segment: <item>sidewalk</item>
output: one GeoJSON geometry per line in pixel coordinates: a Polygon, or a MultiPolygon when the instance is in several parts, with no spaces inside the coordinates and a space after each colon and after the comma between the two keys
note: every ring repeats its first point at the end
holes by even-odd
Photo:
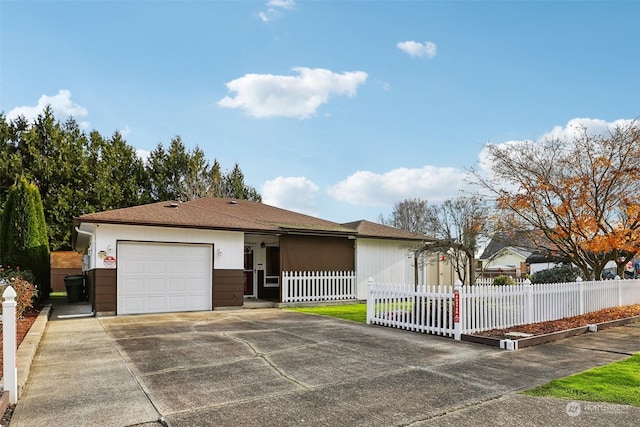
{"type": "Polygon", "coordinates": [[[200,426],[204,425],[309,426],[369,425],[456,426],[494,425],[499,426],[638,426],[640,418],[640,408],[634,407],[523,396],[516,393],[554,378],[621,359],[640,350],[640,323],[624,326],[512,352],[441,338],[283,311],[274,309],[101,318],[63,318],[70,308],[55,307],[32,368],[31,375],[14,413],[10,427],[69,426],[200,426]]]}

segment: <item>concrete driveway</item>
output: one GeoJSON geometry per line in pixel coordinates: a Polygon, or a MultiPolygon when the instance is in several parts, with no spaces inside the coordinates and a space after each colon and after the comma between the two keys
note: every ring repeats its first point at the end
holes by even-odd
{"type": "Polygon", "coordinates": [[[479,423],[497,425],[639,425],[640,408],[582,403],[579,416],[568,416],[567,401],[521,396],[515,393],[563,376],[617,360],[640,350],[640,323],[512,352],[444,338],[274,309],[247,310],[50,321],[25,397],[18,403],[16,425],[48,425],[52,420],[62,425],[90,425],[247,426],[365,426],[436,425],[475,426],[479,423]],[[64,396],[65,390],[83,400],[72,414],[59,407],[69,400],[46,392],[47,384],[64,396]],[[81,377],[102,374],[104,390],[84,390],[92,384],[81,377]],[[52,356],[71,341],[75,346],[62,361],[52,356]],[[133,416],[105,418],[105,407],[133,416]],[[55,361],[55,386],[46,380],[55,361]],[[48,412],[39,411],[45,398],[48,412]],[[70,337],[74,330],[84,330],[74,338],[70,337]],[[101,360],[99,365],[86,360],[101,360]],[[77,378],[64,372],[76,372],[77,378]],[[125,394],[107,392],[113,389],[125,394]]]}

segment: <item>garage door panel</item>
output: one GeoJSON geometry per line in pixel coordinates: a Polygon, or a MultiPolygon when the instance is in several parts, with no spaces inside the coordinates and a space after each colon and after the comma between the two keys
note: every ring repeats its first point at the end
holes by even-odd
{"type": "Polygon", "coordinates": [[[123,282],[124,287],[128,290],[128,294],[143,294],[145,290],[145,285],[144,280],[140,279],[126,278],[123,282]]]}
{"type": "Polygon", "coordinates": [[[158,260],[153,259],[151,260],[146,261],[146,269],[148,273],[153,274],[155,273],[164,274],[166,273],[166,264],[162,259],[158,260]]]}
{"type": "Polygon", "coordinates": [[[170,309],[174,311],[184,311],[187,306],[187,298],[184,296],[168,296],[167,298],[167,302],[170,309]]]}
{"type": "Polygon", "coordinates": [[[167,291],[170,292],[174,292],[172,293],[178,292],[182,293],[186,291],[188,292],[189,290],[187,281],[183,278],[170,278],[166,280],[167,286],[167,291]]]}
{"type": "Polygon", "coordinates": [[[166,311],[167,306],[166,301],[167,303],[167,297],[163,295],[164,296],[160,296],[146,295],[145,300],[147,307],[147,312],[161,312],[166,311]]]}
{"type": "Polygon", "coordinates": [[[185,259],[174,259],[166,263],[166,273],[169,275],[184,275],[187,271],[187,265],[188,261],[185,259]]]}
{"type": "Polygon", "coordinates": [[[211,310],[212,262],[212,245],[121,242],[118,245],[118,314],[148,313],[182,311],[211,310]]]}
{"type": "Polygon", "coordinates": [[[187,267],[191,274],[195,276],[198,275],[205,276],[203,275],[208,275],[209,272],[206,263],[202,261],[199,262],[189,261],[187,267]]]}
{"type": "Polygon", "coordinates": [[[129,259],[125,258],[119,262],[119,267],[124,268],[130,274],[134,275],[144,273],[145,269],[145,265],[141,260],[135,259],[129,259]]]}
{"type": "Polygon", "coordinates": [[[147,284],[146,291],[149,293],[162,293],[166,292],[166,280],[163,278],[159,278],[155,277],[157,278],[150,278],[147,280],[147,284]]]}
{"type": "Polygon", "coordinates": [[[202,307],[199,309],[203,310],[207,310],[207,305],[205,304],[203,299],[195,296],[188,296],[187,299],[186,303],[190,306],[198,306],[202,307]]]}
{"type": "Polygon", "coordinates": [[[204,279],[196,280],[190,280],[187,285],[190,292],[191,293],[198,293],[202,294],[206,293],[208,289],[208,285],[205,279],[203,278],[204,279]]]}
{"type": "Polygon", "coordinates": [[[141,312],[144,308],[144,301],[141,296],[137,297],[129,296],[124,299],[123,306],[125,311],[130,313],[141,312]]]}

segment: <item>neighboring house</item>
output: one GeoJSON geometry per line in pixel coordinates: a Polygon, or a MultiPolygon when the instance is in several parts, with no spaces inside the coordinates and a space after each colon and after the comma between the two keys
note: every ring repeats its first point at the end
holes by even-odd
{"type": "Polygon", "coordinates": [[[534,245],[525,235],[511,235],[504,233],[497,233],[491,239],[478,259],[480,264],[481,271],[480,274],[484,277],[493,277],[497,275],[506,274],[518,277],[522,277],[528,274],[526,260],[535,252],[534,245]]]}
{"type": "Polygon", "coordinates": [[[88,297],[95,311],[104,314],[124,314],[204,310],[243,306],[245,298],[269,299],[280,302],[282,271],[356,271],[357,299],[366,299],[366,281],[370,277],[379,282],[413,281],[412,248],[420,246],[423,236],[365,221],[340,224],[251,201],[214,198],[204,198],[183,203],[164,202],[85,215],[74,218],[73,248],[84,255],[83,268],[85,272],[88,297]]]}
{"type": "Polygon", "coordinates": [[[539,271],[549,269],[566,264],[572,262],[567,258],[558,256],[548,252],[536,252],[527,257],[526,262],[529,268],[529,273],[533,274],[539,271]]]}
{"type": "MultiPolygon", "coordinates": [[[[500,274],[506,274],[518,277],[524,277],[528,274],[533,274],[537,272],[570,262],[567,258],[559,257],[556,253],[542,247],[531,238],[530,233],[497,233],[491,240],[479,258],[481,265],[481,274],[485,277],[493,277],[500,274]]],[[[543,241],[544,237],[540,236],[536,240],[543,241]]],[[[547,243],[545,247],[552,247],[552,243],[547,243]]]]}

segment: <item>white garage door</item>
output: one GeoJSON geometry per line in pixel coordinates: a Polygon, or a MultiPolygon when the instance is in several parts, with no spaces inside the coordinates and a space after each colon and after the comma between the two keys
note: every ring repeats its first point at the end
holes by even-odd
{"type": "Polygon", "coordinates": [[[117,249],[117,278],[118,294],[117,310],[118,314],[130,314],[211,310],[212,266],[212,245],[152,243],[119,242],[117,249]]]}

